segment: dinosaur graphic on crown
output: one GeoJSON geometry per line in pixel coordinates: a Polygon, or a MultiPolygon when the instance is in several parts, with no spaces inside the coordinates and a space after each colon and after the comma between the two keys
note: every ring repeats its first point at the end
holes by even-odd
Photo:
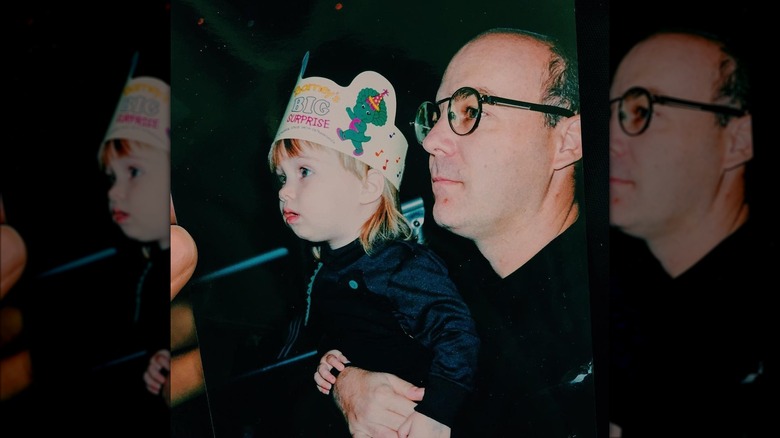
{"type": "Polygon", "coordinates": [[[359,93],[353,108],[347,107],[346,111],[351,121],[348,128],[344,130],[337,128],[338,137],[343,141],[351,140],[354,148],[353,154],[360,157],[364,152],[362,144],[371,140],[371,136],[365,135],[369,124],[373,124],[377,126],[383,126],[386,122],[388,117],[386,104],[383,100],[385,96],[389,94],[386,89],[381,93],[371,88],[364,88],[359,93]]]}

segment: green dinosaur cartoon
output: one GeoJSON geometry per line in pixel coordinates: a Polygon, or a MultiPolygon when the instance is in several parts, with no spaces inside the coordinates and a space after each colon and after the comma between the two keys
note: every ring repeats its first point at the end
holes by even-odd
{"type": "Polygon", "coordinates": [[[363,143],[371,140],[371,137],[365,134],[369,123],[378,126],[383,126],[386,122],[388,117],[386,104],[383,99],[389,92],[385,89],[381,94],[377,91],[371,88],[364,88],[359,93],[357,97],[355,106],[352,108],[347,107],[346,111],[351,121],[348,129],[344,130],[337,128],[337,134],[342,141],[351,140],[354,148],[353,155],[358,156],[363,155],[363,143]]]}

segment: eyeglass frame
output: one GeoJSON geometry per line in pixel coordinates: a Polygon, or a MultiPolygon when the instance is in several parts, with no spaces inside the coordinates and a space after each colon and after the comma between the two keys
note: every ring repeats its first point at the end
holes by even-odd
{"type": "Polygon", "coordinates": [[[629,136],[638,136],[645,132],[649,126],[653,113],[652,108],[654,104],[673,106],[686,109],[690,109],[715,113],[728,116],[741,117],[748,113],[747,109],[715,104],[699,102],[662,95],[657,95],[642,87],[635,86],[628,89],[621,96],[609,100],[610,108],[613,103],[619,102],[619,109],[625,97],[631,93],[646,95],[649,99],[648,115],[642,129],[635,133],[628,132],[624,126],[622,119],[618,116],[618,121],[623,132],[629,136]]]}
{"type": "MultiPolygon", "coordinates": [[[[426,101],[419,105],[416,113],[416,115],[425,104],[433,104],[437,111],[442,103],[449,101],[447,113],[450,112],[452,98],[464,90],[466,90],[477,96],[478,112],[476,119],[472,127],[468,132],[461,134],[455,131],[452,125],[451,119],[447,116],[448,124],[452,132],[460,136],[464,136],[472,134],[477,128],[481,119],[483,103],[500,106],[504,106],[566,117],[571,117],[577,114],[573,110],[561,107],[543,104],[539,104],[484,94],[472,87],[462,87],[457,90],[449,97],[440,100],[436,102],[426,101]]],[[[415,116],[415,120],[410,122],[410,125],[417,127],[417,116],[415,116]]],[[[417,138],[418,143],[422,145],[424,139],[417,138]]],[[[433,129],[433,125],[428,130],[433,129]]],[[[441,116],[440,110],[438,115],[441,116]]]]}

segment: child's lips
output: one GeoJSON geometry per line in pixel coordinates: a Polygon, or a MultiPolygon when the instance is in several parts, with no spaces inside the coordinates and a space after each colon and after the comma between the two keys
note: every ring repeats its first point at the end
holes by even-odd
{"type": "Polygon", "coordinates": [[[296,222],[299,217],[300,216],[296,213],[290,210],[284,210],[283,213],[283,217],[286,223],[289,224],[296,222]]]}
{"type": "Polygon", "coordinates": [[[122,224],[124,222],[129,218],[129,214],[126,212],[119,210],[114,209],[112,212],[112,217],[114,221],[118,224],[122,224]]]}

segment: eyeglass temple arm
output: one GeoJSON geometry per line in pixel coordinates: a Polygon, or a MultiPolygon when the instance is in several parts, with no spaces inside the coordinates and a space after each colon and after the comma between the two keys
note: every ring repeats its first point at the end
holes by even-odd
{"type": "Polygon", "coordinates": [[[691,108],[699,109],[700,110],[728,115],[740,117],[744,115],[747,111],[743,109],[720,105],[716,105],[701,103],[680,99],[664,96],[653,96],[654,102],[666,105],[691,108]]]}
{"type": "Polygon", "coordinates": [[[500,105],[547,113],[558,115],[566,117],[570,117],[574,115],[574,112],[568,109],[555,106],[531,103],[527,102],[519,101],[486,95],[482,96],[486,103],[494,105],[500,105]]]}

